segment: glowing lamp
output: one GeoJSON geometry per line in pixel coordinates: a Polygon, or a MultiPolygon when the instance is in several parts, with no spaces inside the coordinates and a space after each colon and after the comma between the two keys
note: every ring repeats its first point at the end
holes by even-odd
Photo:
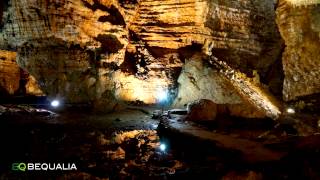
{"type": "Polygon", "coordinates": [[[292,114],[296,113],[294,112],[296,111],[292,108],[287,108],[287,113],[292,114]]]}
{"type": "Polygon", "coordinates": [[[161,143],[159,147],[161,151],[165,151],[167,147],[166,146],[165,144],[161,143]]]}
{"type": "Polygon", "coordinates": [[[57,100],[53,100],[51,103],[51,106],[54,107],[58,107],[60,104],[61,103],[57,100]]]}

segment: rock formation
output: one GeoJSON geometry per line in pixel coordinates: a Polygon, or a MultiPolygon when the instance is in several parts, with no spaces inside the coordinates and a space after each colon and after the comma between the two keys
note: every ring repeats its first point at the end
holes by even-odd
{"type": "MultiPolygon", "coordinates": [[[[183,82],[184,74],[180,74],[182,67],[186,68],[191,65],[183,64],[194,61],[203,61],[209,74],[207,82],[216,82],[215,87],[221,87],[221,91],[214,92],[211,99],[227,103],[239,103],[239,98],[234,95],[214,71],[207,68],[207,54],[210,53],[217,58],[226,62],[231,66],[249,74],[255,69],[263,79],[281,52],[281,39],[276,27],[273,1],[259,0],[234,0],[228,1],[208,0],[204,1],[196,0],[129,1],[87,0],[52,0],[48,1],[40,0],[10,0],[8,5],[2,13],[2,27],[0,37],[0,48],[17,50],[17,60],[20,66],[27,70],[38,82],[42,90],[51,98],[60,98],[73,103],[94,103],[99,107],[114,108],[119,101],[141,101],[149,104],[160,102],[159,94],[166,93],[170,103],[182,91],[177,87],[188,87],[183,82]],[[202,53],[201,58],[196,55],[202,53]]],[[[182,103],[189,101],[180,99],[182,103]]]]}
{"type": "Polygon", "coordinates": [[[0,95],[7,94],[13,95],[19,88],[20,76],[20,69],[15,60],[16,60],[16,53],[14,52],[0,50],[0,95]]]}
{"type": "Polygon", "coordinates": [[[206,66],[199,55],[195,55],[191,60],[187,60],[178,79],[178,83],[180,84],[179,90],[176,98],[173,104],[174,107],[179,108],[183,107],[189,103],[195,101],[199,99],[209,99],[218,104],[239,104],[242,102],[240,98],[228,81],[227,82],[218,71],[206,66]]]}
{"type": "Polygon", "coordinates": [[[277,10],[277,21],[281,35],[285,41],[286,47],[282,59],[285,77],[284,81],[283,94],[284,100],[293,100],[299,97],[316,93],[320,93],[320,81],[318,80],[320,75],[320,53],[319,49],[320,45],[320,2],[314,4],[315,1],[308,1],[311,3],[307,3],[307,1],[279,0],[279,4],[277,10]]]}
{"type": "Polygon", "coordinates": [[[28,95],[41,96],[45,95],[39,87],[38,83],[34,77],[30,75],[28,75],[25,86],[26,92],[24,92],[28,95]]]}
{"type": "Polygon", "coordinates": [[[34,77],[26,73],[20,68],[16,62],[16,52],[0,50],[0,96],[7,95],[13,95],[17,94],[22,95],[38,95],[36,96],[43,95],[43,94],[39,87],[37,82],[34,77]]]}
{"type": "Polygon", "coordinates": [[[206,99],[201,99],[188,105],[188,113],[186,117],[186,120],[197,121],[211,121],[215,120],[216,116],[217,116],[218,110],[217,104],[216,104],[210,100],[206,99]]]}

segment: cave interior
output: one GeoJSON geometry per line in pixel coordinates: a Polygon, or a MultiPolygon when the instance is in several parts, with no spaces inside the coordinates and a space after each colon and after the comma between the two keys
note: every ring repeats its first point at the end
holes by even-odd
{"type": "Polygon", "coordinates": [[[320,179],[320,0],[101,0],[1,0],[0,8],[0,179],[224,179],[251,180],[270,179],[320,179]]]}

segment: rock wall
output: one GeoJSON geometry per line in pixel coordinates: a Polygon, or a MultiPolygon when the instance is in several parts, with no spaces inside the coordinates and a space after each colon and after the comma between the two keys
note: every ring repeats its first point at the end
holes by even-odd
{"type": "Polygon", "coordinates": [[[13,95],[14,93],[18,91],[19,87],[20,77],[20,69],[16,62],[16,53],[14,52],[0,50],[0,95],[7,94],[13,95]]]}
{"type": "Polygon", "coordinates": [[[17,53],[12,51],[8,51],[0,50],[0,96],[5,95],[34,95],[39,96],[44,94],[40,89],[37,82],[34,77],[30,75],[20,68],[17,63],[16,60],[17,53]]]}
{"type": "Polygon", "coordinates": [[[26,80],[25,88],[26,92],[24,92],[28,95],[39,96],[45,96],[45,95],[41,89],[40,88],[38,83],[34,77],[30,75],[29,74],[26,80]]]}
{"type": "Polygon", "coordinates": [[[279,0],[277,11],[277,21],[281,35],[285,41],[286,47],[282,59],[284,72],[285,76],[283,88],[283,98],[288,101],[297,99],[298,97],[316,93],[320,93],[320,81],[318,80],[320,75],[320,53],[319,49],[320,45],[320,3],[311,3],[316,1],[309,1],[311,4],[292,1],[293,0],[279,0]]]}
{"type": "Polygon", "coordinates": [[[239,69],[246,73],[251,73],[252,70],[256,69],[263,78],[265,77],[270,65],[276,61],[281,53],[281,47],[282,41],[277,29],[277,26],[275,22],[275,6],[274,1],[262,0],[235,0],[225,1],[211,0],[208,4],[209,9],[207,16],[206,26],[212,30],[211,34],[212,40],[209,44],[212,49],[213,47],[213,55],[219,59],[224,61],[234,68],[239,69]]]}
{"type": "MultiPolygon", "coordinates": [[[[216,57],[245,72],[251,73],[256,68],[263,78],[270,66],[278,59],[281,43],[274,19],[274,6],[273,1],[261,0],[232,0],[228,1],[212,0],[182,0],[130,1],[92,0],[10,0],[8,9],[2,13],[2,21],[4,25],[0,34],[0,49],[15,49],[18,53],[17,60],[20,66],[26,69],[39,83],[42,90],[51,98],[60,98],[72,103],[87,102],[112,104],[110,108],[114,108],[118,101],[142,101],[146,103],[159,103],[159,94],[165,92],[171,101],[176,97],[178,84],[177,79],[184,64],[197,53],[207,54],[209,49],[216,57]]],[[[217,101],[229,101],[232,97],[220,98],[218,94],[213,97],[217,101]]],[[[208,76],[208,81],[217,81],[209,79],[214,76],[214,72],[208,76]]]]}

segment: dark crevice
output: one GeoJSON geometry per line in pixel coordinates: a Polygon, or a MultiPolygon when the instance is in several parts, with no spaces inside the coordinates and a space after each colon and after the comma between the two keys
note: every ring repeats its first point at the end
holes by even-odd
{"type": "Polygon", "coordinates": [[[180,58],[180,59],[185,60],[185,59],[189,59],[197,52],[201,52],[202,50],[203,45],[201,44],[195,43],[193,42],[192,44],[184,47],[179,48],[178,51],[180,58]]]}
{"type": "Polygon", "coordinates": [[[146,45],[145,47],[146,47],[149,52],[150,52],[153,57],[157,58],[161,58],[165,56],[166,54],[175,53],[178,51],[175,49],[166,48],[160,47],[150,47],[146,45]]]}
{"type": "Polygon", "coordinates": [[[144,24],[144,26],[158,26],[164,28],[178,27],[185,26],[195,26],[195,23],[193,22],[189,22],[177,24],[173,24],[165,23],[161,21],[156,21],[158,22],[149,22],[144,24]]]}
{"type": "Polygon", "coordinates": [[[100,34],[94,39],[101,43],[101,48],[99,53],[116,53],[125,46],[119,41],[115,35],[112,35],[100,34]]]}
{"type": "Polygon", "coordinates": [[[100,22],[106,22],[110,20],[110,16],[100,16],[98,20],[100,22]]]}
{"type": "Polygon", "coordinates": [[[282,61],[282,55],[284,51],[285,47],[284,44],[281,48],[281,52],[278,57],[274,64],[272,65],[271,66],[265,76],[262,76],[261,81],[262,83],[270,85],[269,86],[269,88],[272,93],[277,96],[281,97],[282,95],[283,85],[284,77],[284,73],[282,61]]]}
{"type": "Polygon", "coordinates": [[[129,4],[132,5],[134,5],[138,3],[138,1],[136,0],[119,0],[119,3],[122,7],[129,4]]]}
{"type": "Polygon", "coordinates": [[[81,0],[84,6],[92,10],[92,11],[101,10],[106,12],[111,15],[105,16],[101,16],[98,20],[101,22],[107,22],[107,21],[114,25],[121,25],[126,26],[125,22],[123,17],[117,8],[113,5],[112,5],[109,7],[106,6],[102,4],[97,0],[92,1],[94,2],[92,6],[89,2],[88,2],[84,0],[81,0]]]}
{"type": "Polygon", "coordinates": [[[124,62],[120,65],[120,68],[122,72],[125,72],[133,75],[137,73],[138,71],[137,67],[136,66],[136,61],[135,54],[133,53],[131,53],[127,51],[126,50],[124,62]]]}
{"type": "Polygon", "coordinates": [[[6,12],[9,6],[9,0],[1,0],[0,5],[0,30],[2,29],[5,23],[4,21],[3,23],[3,17],[5,10],[6,12]]]}
{"type": "Polygon", "coordinates": [[[132,41],[138,42],[140,40],[142,39],[136,34],[138,33],[133,32],[135,31],[129,30],[129,40],[132,41]]]}
{"type": "Polygon", "coordinates": [[[117,71],[119,68],[119,66],[114,62],[109,63],[105,62],[103,64],[104,69],[105,68],[106,68],[110,69],[114,71],[117,71]]]}
{"type": "Polygon", "coordinates": [[[178,49],[174,49],[159,47],[150,47],[146,45],[145,46],[151,54],[153,57],[157,58],[161,58],[165,56],[166,54],[177,53],[178,53],[181,60],[190,58],[197,52],[201,52],[202,50],[203,45],[201,44],[195,43],[193,42],[192,44],[184,47],[182,47],[178,49]]]}

